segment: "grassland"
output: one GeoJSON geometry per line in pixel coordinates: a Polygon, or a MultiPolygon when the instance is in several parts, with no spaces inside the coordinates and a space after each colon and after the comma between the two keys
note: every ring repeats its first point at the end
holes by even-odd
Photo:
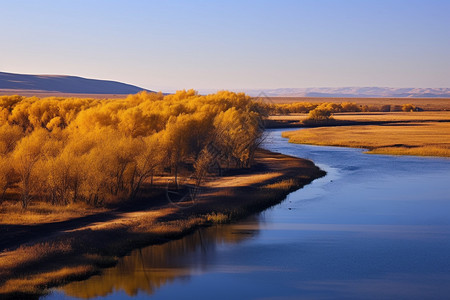
{"type": "MultiPolygon", "coordinates": [[[[345,113],[337,113],[333,114],[333,119],[341,121],[349,121],[369,123],[372,122],[420,122],[427,121],[431,122],[438,121],[445,121],[450,120],[450,112],[446,111],[426,111],[422,112],[369,112],[345,113]]],[[[308,117],[308,114],[291,114],[289,115],[276,115],[268,117],[270,120],[302,121],[308,117]]]]}
{"type": "MultiPolygon", "coordinates": [[[[450,112],[441,112],[419,112],[367,113],[335,114],[334,118],[339,121],[351,121],[355,123],[360,123],[365,125],[339,126],[312,128],[291,132],[284,132],[283,136],[288,138],[293,143],[349,147],[369,149],[368,153],[403,155],[433,156],[450,157],[450,112]],[[366,125],[372,123],[375,125],[366,125]]],[[[295,118],[293,116],[288,116],[284,119],[295,118]]],[[[306,116],[294,116],[299,118],[306,118],[306,116]]],[[[278,115],[278,119],[284,118],[278,115]]]]}
{"type": "Polygon", "coordinates": [[[293,128],[329,126],[369,125],[405,124],[417,122],[417,123],[430,122],[446,122],[450,121],[450,113],[447,111],[428,111],[424,112],[366,112],[344,113],[334,113],[331,121],[319,124],[305,124],[304,121],[308,119],[308,114],[303,113],[284,115],[271,115],[266,121],[266,128],[293,128]]]}
{"type": "Polygon", "coordinates": [[[337,98],[329,97],[267,97],[262,100],[267,103],[282,104],[292,103],[296,102],[323,103],[327,102],[332,103],[352,102],[362,106],[376,106],[389,105],[394,106],[396,105],[401,106],[405,104],[412,104],[426,111],[450,110],[450,99],[446,98],[394,98],[390,97],[386,98],[343,98],[335,97],[337,98]]]}
{"type": "Polygon", "coordinates": [[[285,195],[326,174],[309,161],[261,150],[256,155],[256,165],[249,169],[245,169],[220,177],[211,177],[204,185],[201,192],[194,202],[170,202],[164,196],[165,201],[148,201],[132,205],[133,209],[111,209],[103,208],[89,212],[85,206],[54,209],[44,204],[35,203],[19,221],[12,221],[17,215],[12,218],[8,215],[19,208],[8,202],[3,203],[0,213],[0,229],[2,233],[0,240],[2,247],[0,257],[0,299],[34,298],[45,293],[50,287],[85,278],[100,272],[102,267],[111,266],[117,262],[117,258],[136,248],[151,244],[158,244],[181,237],[201,226],[228,222],[265,209],[282,201],[285,195]],[[10,245],[5,249],[6,244],[10,245]]]}
{"type": "Polygon", "coordinates": [[[89,206],[83,203],[70,204],[66,206],[57,206],[44,202],[35,202],[30,205],[27,210],[23,210],[19,202],[9,201],[5,201],[0,207],[0,227],[2,224],[17,225],[32,225],[46,223],[62,222],[69,219],[85,217],[94,213],[101,213],[107,210],[103,208],[89,206]]]}

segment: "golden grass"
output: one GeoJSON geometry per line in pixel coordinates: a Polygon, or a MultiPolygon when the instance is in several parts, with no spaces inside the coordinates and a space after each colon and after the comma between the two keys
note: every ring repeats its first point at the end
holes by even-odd
{"type": "MultiPolygon", "coordinates": [[[[0,298],[5,297],[13,299],[20,298],[24,295],[42,295],[51,287],[63,284],[73,280],[86,278],[93,274],[98,273],[101,267],[108,267],[113,265],[117,262],[116,258],[107,253],[119,254],[127,252],[133,248],[149,244],[178,238],[198,227],[213,223],[217,224],[229,222],[231,217],[224,213],[211,213],[207,215],[167,221],[155,221],[154,216],[149,217],[143,214],[129,221],[128,227],[124,229],[123,224],[107,222],[108,231],[102,230],[89,229],[81,232],[81,235],[99,232],[108,232],[121,239],[107,239],[106,243],[97,241],[95,235],[82,237],[82,242],[76,238],[63,239],[56,242],[43,242],[28,246],[24,245],[14,250],[4,252],[0,254],[0,298]],[[102,255],[90,253],[92,251],[100,251],[102,255]]],[[[150,216],[152,211],[147,212],[150,216]]]]}
{"type": "Polygon", "coordinates": [[[45,259],[64,254],[70,252],[72,248],[69,240],[66,242],[48,242],[38,243],[31,246],[25,246],[23,245],[16,249],[8,252],[3,252],[0,256],[0,274],[4,274],[9,272],[13,268],[19,268],[32,261],[41,261],[45,259]]]}
{"type": "Polygon", "coordinates": [[[82,266],[68,267],[64,267],[57,270],[24,276],[25,277],[9,280],[0,288],[0,293],[6,294],[11,293],[19,293],[18,290],[22,294],[31,294],[40,293],[41,289],[63,284],[69,281],[68,280],[72,279],[84,278],[96,272],[93,266],[87,265],[80,265],[82,266]]]}
{"type": "MultiPolygon", "coordinates": [[[[358,122],[368,122],[381,121],[385,122],[390,121],[435,121],[450,120],[450,111],[426,111],[424,112],[370,112],[348,113],[337,113],[333,114],[333,118],[337,120],[353,121],[358,122]]],[[[291,114],[289,115],[276,115],[268,117],[271,120],[277,120],[300,121],[305,120],[308,116],[308,114],[291,114]]]]}
{"type": "Polygon", "coordinates": [[[295,183],[294,179],[285,179],[278,182],[270,184],[268,184],[262,187],[263,189],[276,190],[288,190],[292,188],[292,187],[296,185],[296,181],[295,183]]]}
{"type": "Polygon", "coordinates": [[[94,208],[84,203],[70,204],[66,206],[59,206],[44,202],[33,201],[26,210],[22,209],[21,204],[18,202],[5,201],[0,207],[0,224],[11,224],[30,225],[63,221],[105,211],[107,210],[103,208],[94,208]]]}
{"type": "Polygon", "coordinates": [[[279,172],[269,172],[271,173],[254,174],[250,174],[230,176],[224,177],[219,180],[215,180],[205,183],[205,187],[232,187],[247,186],[268,180],[275,178],[283,174],[279,172]]]}
{"type": "Polygon", "coordinates": [[[402,147],[397,147],[381,148],[373,149],[367,153],[378,154],[401,155],[426,156],[447,157],[450,157],[450,146],[445,147],[447,148],[436,146],[423,146],[419,147],[412,148],[402,147]]]}
{"type": "Polygon", "coordinates": [[[446,122],[441,123],[437,122],[428,122],[424,123],[416,123],[389,125],[378,126],[378,125],[328,127],[305,129],[292,132],[284,132],[283,136],[288,137],[290,142],[295,143],[306,144],[363,148],[370,149],[369,153],[404,155],[437,156],[450,157],[450,123],[446,122]]]}
{"type": "Polygon", "coordinates": [[[372,113],[338,113],[332,116],[337,120],[345,120],[362,122],[379,121],[433,121],[450,120],[450,111],[425,111],[423,112],[390,112],[382,113],[378,112],[372,113]]]}
{"type": "Polygon", "coordinates": [[[315,103],[317,104],[326,102],[333,103],[352,102],[361,105],[375,106],[388,105],[397,105],[412,104],[425,110],[450,110],[450,98],[391,98],[356,98],[334,97],[272,97],[262,101],[279,104],[286,103],[302,102],[315,103]]]}
{"type": "Polygon", "coordinates": [[[226,223],[230,221],[230,216],[226,214],[222,213],[211,213],[207,215],[206,216],[206,220],[209,222],[216,224],[222,224],[226,223]]]}

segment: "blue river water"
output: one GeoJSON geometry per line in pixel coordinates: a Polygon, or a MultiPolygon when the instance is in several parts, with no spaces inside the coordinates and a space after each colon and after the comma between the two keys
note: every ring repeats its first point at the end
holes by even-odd
{"type": "Polygon", "coordinates": [[[273,151],[309,159],[327,172],[326,176],[291,194],[280,204],[238,223],[207,228],[179,240],[134,251],[120,260],[117,266],[106,270],[100,275],[56,289],[43,299],[293,299],[450,299],[450,159],[402,156],[365,155],[361,149],[314,146],[290,144],[281,135],[282,130],[269,130],[264,147],[273,151]]]}

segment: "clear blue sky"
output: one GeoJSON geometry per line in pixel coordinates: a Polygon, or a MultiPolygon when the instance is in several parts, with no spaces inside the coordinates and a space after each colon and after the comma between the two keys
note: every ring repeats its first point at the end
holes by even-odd
{"type": "Polygon", "coordinates": [[[121,81],[152,89],[167,91],[184,88],[267,88],[290,87],[383,86],[394,87],[450,87],[450,0],[375,0],[219,1],[57,0],[0,0],[0,70],[6,72],[36,74],[64,74],[121,81]]]}

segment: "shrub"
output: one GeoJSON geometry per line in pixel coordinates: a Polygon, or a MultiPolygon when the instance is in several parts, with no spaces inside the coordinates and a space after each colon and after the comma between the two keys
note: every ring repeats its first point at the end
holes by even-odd
{"type": "Polygon", "coordinates": [[[307,120],[303,120],[303,124],[307,125],[310,124],[325,123],[335,119],[332,117],[332,113],[330,110],[321,108],[317,108],[309,112],[307,120]]]}
{"type": "Polygon", "coordinates": [[[404,104],[401,109],[401,110],[405,112],[409,112],[416,111],[416,107],[412,104],[404,104]]]}

